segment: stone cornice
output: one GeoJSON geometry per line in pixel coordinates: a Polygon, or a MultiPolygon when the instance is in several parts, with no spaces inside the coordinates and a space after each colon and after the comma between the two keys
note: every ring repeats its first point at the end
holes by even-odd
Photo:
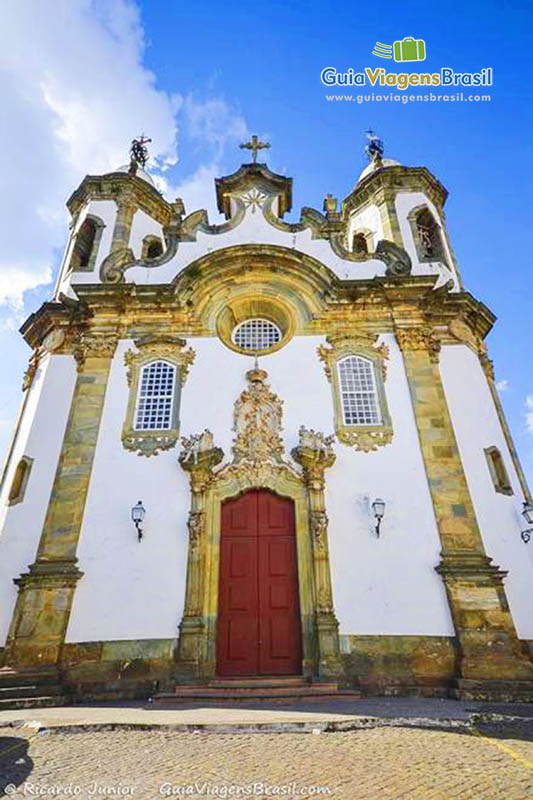
{"type": "Polygon", "coordinates": [[[43,303],[37,311],[32,313],[19,329],[26,342],[33,348],[39,347],[47,335],[57,329],[65,331],[74,327],[86,325],[92,313],[85,304],[70,299],[67,303],[54,301],[43,303]]]}
{"type": "Polygon", "coordinates": [[[380,194],[386,196],[388,192],[393,196],[402,190],[410,192],[417,191],[422,191],[430,198],[440,212],[447,198],[448,193],[444,186],[424,167],[406,167],[399,165],[379,168],[373,171],[357,184],[349,195],[343,201],[342,208],[345,219],[350,213],[359,210],[365,206],[376,201],[376,197],[380,194]]]}
{"type": "MultiPolygon", "coordinates": [[[[496,318],[487,307],[467,292],[449,292],[444,288],[434,291],[436,276],[383,277],[361,280],[343,281],[331,273],[308,274],[311,264],[304,264],[312,288],[321,293],[321,302],[306,325],[305,333],[327,334],[347,325],[363,325],[370,333],[393,332],[399,327],[430,325],[443,343],[468,342],[468,330],[474,343],[484,340],[496,318]]],[[[214,335],[215,331],[205,325],[202,296],[210,292],[210,280],[220,280],[220,271],[210,269],[201,287],[202,294],[197,296],[198,276],[183,276],[183,283],[152,285],[119,284],[81,284],[76,287],[78,301],[65,298],[63,302],[44,303],[39,310],[31,315],[21,328],[21,332],[31,348],[38,348],[51,330],[63,329],[69,342],[79,330],[116,330],[118,324],[121,338],[136,337],[165,329],[171,324],[183,336],[214,335]]]]}
{"type": "Polygon", "coordinates": [[[120,172],[116,172],[98,176],[87,175],[76,190],[71,195],[67,201],[66,205],[73,217],[77,216],[84,204],[90,200],[113,200],[117,202],[123,200],[132,202],[163,225],[167,225],[170,220],[172,209],[171,204],[166,201],[156,188],[143,179],[139,177],[120,172]]]}

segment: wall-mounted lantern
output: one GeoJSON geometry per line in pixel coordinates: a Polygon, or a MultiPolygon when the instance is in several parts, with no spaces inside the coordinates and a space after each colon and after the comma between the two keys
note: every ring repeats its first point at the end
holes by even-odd
{"type": "Polygon", "coordinates": [[[381,521],[384,515],[385,511],[385,503],[381,498],[376,498],[373,502],[371,508],[376,521],[375,531],[378,538],[380,537],[380,529],[381,521]]]}
{"type": "Polygon", "coordinates": [[[141,526],[145,516],[146,512],[141,500],[139,500],[136,505],[133,506],[131,512],[132,519],[136,528],[138,536],[138,541],[140,542],[143,536],[143,532],[141,526]]]}
{"type": "MultiPolygon", "coordinates": [[[[533,525],[533,503],[529,500],[525,500],[523,504],[522,515],[524,518],[527,525],[533,525]]],[[[533,532],[533,528],[525,530],[521,532],[521,537],[523,541],[527,544],[530,540],[533,532]]]]}

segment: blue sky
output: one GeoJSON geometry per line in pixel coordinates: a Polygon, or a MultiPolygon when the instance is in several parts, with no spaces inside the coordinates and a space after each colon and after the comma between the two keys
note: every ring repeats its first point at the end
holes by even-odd
{"type": "Polygon", "coordinates": [[[272,169],[294,176],[294,219],[303,204],[320,208],[327,191],[342,199],[351,189],[364,164],[364,132],[370,125],[385,139],[386,155],[408,165],[426,165],[451,192],[446,207],[449,231],[466,287],[500,318],[488,340],[506,412],[528,477],[533,483],[533,378],[530,355],[532,304],[529,234],[531,213],[530,177],[533,171],[531,80],[533,4],[516,2],[440,3],[327,4],[320,2],[214,3],[58,0],[51,16],[40,0],[7,0],[5,7],[5,46],[0,58],[5,118],[3,174],[5,189],[0,205],[4,245],[0,260],[0,318],[4,374],[0,392],[0,448],[5,448],[20,399],[20,385],[29,352],[16,328],[50,293],[68,231],[64,202],[86,173],[105,172],[127,161],[128,141],[142,130],[153,138],[151,167],[168,199],[181,194],[189,212],[201,204],[213,213],[212,177],[233,171],[243,160],[237,145],[252,131],[273,143],[267,159],[272,169]],[[327,103],[324,95],[348,91],[327,89],[320,83],[321,68],[399,67],[370,55],[375,41],[389,43],[407,36],[425,39],[428,53],[422,70],[434,72],[444,65],[464,73],[494,67],[490,104],[447,104],[327,103]]]}

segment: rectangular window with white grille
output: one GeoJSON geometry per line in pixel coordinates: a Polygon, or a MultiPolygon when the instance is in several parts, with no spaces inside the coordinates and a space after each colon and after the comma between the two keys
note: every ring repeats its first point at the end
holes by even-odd
{"type": "Polygon", "coordinates": [[[357,356],[349,356],[338,362],[338,369],[343,416],[345,425],[380,425],[382,421],[374,373],[374,366],[370,360],[357,356]]]}
{"type": "Polygon", "coordinates": [[[172,364],[162,361],[157,361],[144,366],[141,372],[137,406],[135,418],[135,430],[167,430],[172,428],[172,423],[176,368],[172,364]]]}

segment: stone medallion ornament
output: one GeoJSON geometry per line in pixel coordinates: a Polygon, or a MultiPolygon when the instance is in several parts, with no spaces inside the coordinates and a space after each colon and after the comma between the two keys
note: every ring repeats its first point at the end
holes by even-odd
{"type": "Polygon", "coordinates": [[[63,343],[65,339],[65,335],[63,331],[58,329],[54,329],[44,339],[42,345],[45,350],[49,352],[52,352],[58,349],[63,343]]]}

